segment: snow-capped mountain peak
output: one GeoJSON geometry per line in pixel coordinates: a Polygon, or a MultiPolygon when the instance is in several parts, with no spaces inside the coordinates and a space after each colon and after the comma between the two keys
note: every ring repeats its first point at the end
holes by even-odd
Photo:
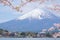
{"type": "Polygon", "coordinates": [[[29,18],[30,20],[31,18],[38,19],[43,19],[41,16],[43,12],[41,9],[35,9],[31,11],[19,17],[18,16],[18,20],[21,20],[29,18]]]}

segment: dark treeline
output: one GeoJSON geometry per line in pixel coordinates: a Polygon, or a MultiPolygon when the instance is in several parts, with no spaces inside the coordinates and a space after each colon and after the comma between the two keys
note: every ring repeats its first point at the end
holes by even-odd
{"type": "Polygon", "coordinates": [[[55,30],[53,31],[48,31],[42,32],[44,31],[38,32],[10,32],[7,30],[0,29],[0,39],[1,37],[5,37],[16,38],[56,38],[54,37],[59,38],[60,38],[60,34],[59,36],[60,32],[55,30]]]}

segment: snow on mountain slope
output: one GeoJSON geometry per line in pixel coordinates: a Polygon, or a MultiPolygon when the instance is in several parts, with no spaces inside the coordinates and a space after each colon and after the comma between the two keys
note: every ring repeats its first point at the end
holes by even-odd
{"type": "Polygon", "coordinates": [[[25,14],[17,18],[20,20],[22,20],[28,18],[32,18],[39,19],[43,19],[39,16],[43,13],[43,11],[39,9],[36,9],[32,10],[32,11],[25,14]]]}
{"type": "Polygon", "coordinates": [[[23,15],[18,17],[17,19],[19,20],[30,19],[40,19],[38,20],[46,18],[51,18],[55,16],[56,15],[54,15],[48,11],[37,8],[38,9],[35,9],[23,15]]]}

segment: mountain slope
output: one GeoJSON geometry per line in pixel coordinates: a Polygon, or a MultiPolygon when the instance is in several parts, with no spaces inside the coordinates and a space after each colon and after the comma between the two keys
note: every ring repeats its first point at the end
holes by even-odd
{"type": "Polygon", "coordinates": [[[35,19],[30,21],[27,19],[25,20],[20,20],[22,21],[14,20],[4,23],[0,24],[0,28],[10,30],[8,31],[12,31],[15,32],[13,31],[24,32],[30,31],[34,32],[38,32],[42,30],[43,29],[47,28],[47,29],[51,27],[53,24],[54,23],[60,23],[60,20],[59,22],[60,18],[59,20],[57,19],[58,20],[53,19],[49,19],[37,20],[35,19]]]}
{"type": "Polygon", "coordinates": [[[47,29],[53,26],[54,23],[60,23],[60,18],[57,17],[50,12],[45,10],[45,12],[39,9],[34,9],[36,10],[32,10],[32,11],[21,16],[17,18],[18,20],[15,19],[7,22],[3,23],[0,24],[0,28],[5,29],[9,30],[7,31],[17,32],[15,31],[22,32],[30,32],[28,31],[34,32],[38,32],[42,30],[43,29],[47,29]]]}

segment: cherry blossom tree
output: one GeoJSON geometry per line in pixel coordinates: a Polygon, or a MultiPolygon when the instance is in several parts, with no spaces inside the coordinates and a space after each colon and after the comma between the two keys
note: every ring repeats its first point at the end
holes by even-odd
{"type": "MultiPolygon", "coordinates": [[[[17,6],[15,6],[12,4],[13,3],[11,2],[15,0],[0,0],[0,4],[3,4],[4,6],[8,6],[15,10],[19,12],[19,11],[22,12],[21,7],[22,7],[28,3],[33,2],[40,2],[40,4],[42,4],[46,2],[50,2],[48,1],[54,2],[56,0],[21,0],[21,4],[17,6]]],[[[47,7],[48,9],[53,10],[60,13],[60,5],[58,4],[53,4],[52,3],[53,7],[47,7]]]]}
{"type": "Polygon", "coordinates": [[[60,14],[60,4],[52,4],[52,7],[48,7],[48,9],[52,10],[60,14]]]}
{"type": "Polygon", "coordinates": [[[60,23],[54,23],[54,26],[59,29],[60,29],[60,23]]]}
{"type": "MultiPolygon", "coordinates": [[[[11,0],[0,0],[0,4],[3,4],[5,6],[9,6],[13,9],[17,10],[15,11],[20,11],[20,8],[27,4],[27,3],[32,2],[40,1],[40,3],[42,3],[46,1],[47,0],[24,0],[26,1],[21,0],[21,4],[19,6],[13,7],[15,6],[11,4],[13,3],[9,1],[11,0]]],[[[12,0],[12,1],[13,1],[14,0],[12,0]]]]}

